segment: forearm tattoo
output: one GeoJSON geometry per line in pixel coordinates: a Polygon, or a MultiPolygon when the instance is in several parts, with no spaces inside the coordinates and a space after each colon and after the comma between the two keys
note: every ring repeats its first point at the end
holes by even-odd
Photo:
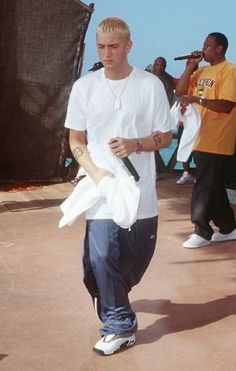
{"type": "Polygon", "coordinates": [[[161,140],[160,134],[158,133],[157,133],[153,135],[153,139],[154,139],[156,145],[156,149],[158,149],[160,146],[162,141],[161,140]]]}
{"type": "Polygon", "coordinates": [[[76,159],[80,158],[84,153],[83,149],[80,147],[75,147],[73,150],[73,154],[75,158],[76,159]]]}

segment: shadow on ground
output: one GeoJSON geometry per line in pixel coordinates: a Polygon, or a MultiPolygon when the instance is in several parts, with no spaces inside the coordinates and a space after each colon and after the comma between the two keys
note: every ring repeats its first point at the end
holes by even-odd
{"type": "Polygon", "coordinates": [[[0,211],[0,213],[9,212],[15,212],[30,211],[59,206],[65,199],[64,198],[62,199],[49,199],[22,201],[4,201],[1,205],[5,207],[0,211]]]}
{"type": "Polygon", "coordinates": [[[145,344],[157,341],[164,336],[170,334],[202,327],[215,322],[222,320],[222,319],[231,315],[236,314],[236,295],[231,295],[216,300],[201,304],[196,303],[184,304],[179,304],[173,303],[169,300],[164,300],[160,299],[154,300],[149,300],[143,299],[132,303],[132,309],[136,312],[141,312],[160,315],[164,315],[166,317],[159,318],[152,324],[144,329],[138,331],[137,344],[145,344]]]}
{"type": "Polygon", "coordinates": [[[4,359],[4,358],[8,356],[8,354],[0,353],[0,361],[4,359]]]}

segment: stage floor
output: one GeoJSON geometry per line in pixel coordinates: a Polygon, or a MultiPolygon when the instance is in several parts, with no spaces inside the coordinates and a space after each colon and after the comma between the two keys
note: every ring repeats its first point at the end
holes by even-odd
{"type": "MultiPolygon", "coordinates": [[[[134,287],[130,295],[132,306],[137,315],[139,326],[136,345],[132,348],[109,357],[100,357],[91,350],[98,338],[98,330],[101,325],[95,316],[90,298],[82,282],[81,257],[84,229],[84,220],[81,216],[74,225],[59,230],[58,225],[61,215],[59,205],[70,193],[74,187],[69,183],[47,185],[16,192],[0,192],[0,312],[0,371],[108,371],[235,371],[236,367],[236,315],[236,241],[214,244],[200,249],[190,250],[182,248],[182,243],[192,231],[189,212],[189,206],[192,184],[184,185],[176,185],[176,179],[179,174],[164,174],[157,182],[160,210],[157,247],[150,265],[140,284],[134,287]]],[[[236,214],[236,205],[232,206],[236,214]]]]}

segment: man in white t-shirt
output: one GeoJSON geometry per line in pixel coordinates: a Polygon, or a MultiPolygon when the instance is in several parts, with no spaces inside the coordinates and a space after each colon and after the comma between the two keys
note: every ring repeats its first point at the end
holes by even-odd
{"type": "Polygon", "coordinates": [[[70,144],[74,157],[97,186],[104,176],[115,177],[114,173],[107,169],[99,167],[99,163],[96,159],[96,148],[104,148],[104,157],[107,149],[121,160],[128,156],[141,178],[137,183],[140,190],[140,196],[137,221],[128,229],[121,228],[112,220],[112,213],[104,197],[86,212],[86,230],[83,261],[84,269],[84,282],[93,299],[95,308],[104,326],[100,330],[101,338],[94,346],[94,351],[103,355],[113,354],[123,346],[132,346],[135,342],[135,333],[137,329],[137,320],[129,301],[128,294],[132,287],[140,281],[153,255],[156,241],[158,210],[154,151],[169,146],[172,139],[168,100],[162,83],[154,75],[130,65],[127,58],[132,45],[128,24],[116,17],[111,17],[102,21],[98,26],[96,36],[98,54],[104,68],[84,76],[75,82],[70,95],[65,126],[70,129],[70,144]]]}

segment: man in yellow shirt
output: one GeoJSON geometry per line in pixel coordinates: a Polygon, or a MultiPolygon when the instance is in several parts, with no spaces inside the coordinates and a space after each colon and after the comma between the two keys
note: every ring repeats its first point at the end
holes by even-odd
{"type": "Polygon", "coordinates": [[[224,58],[228,45],[228,41],[224,33],[214,32],[208,35],[204,43],[202,51],[194,51],[192,54],[198,57],[189,60],[176,88],[176,93],[182,105],[196,104],[201,116],[201,128],[194,146],[194,155],[197,167],[196,182],[193,189],[191,203],[191,220],[195,227],[194,233],[182,245],[187,248],[196,248],[208,245],[212,242],[231,240],[236,239],[236,225],[234,213],[230,205],[225,187],[225,171],[231,158],[235,151],[236,135],[236,66],[230,63],[224,58]],[[193,72],[197,64],[203,60],[211,64],[201,67],[193,72]],[[219,230],[215,233],[210,223],[212,221],[219,230]]]}

